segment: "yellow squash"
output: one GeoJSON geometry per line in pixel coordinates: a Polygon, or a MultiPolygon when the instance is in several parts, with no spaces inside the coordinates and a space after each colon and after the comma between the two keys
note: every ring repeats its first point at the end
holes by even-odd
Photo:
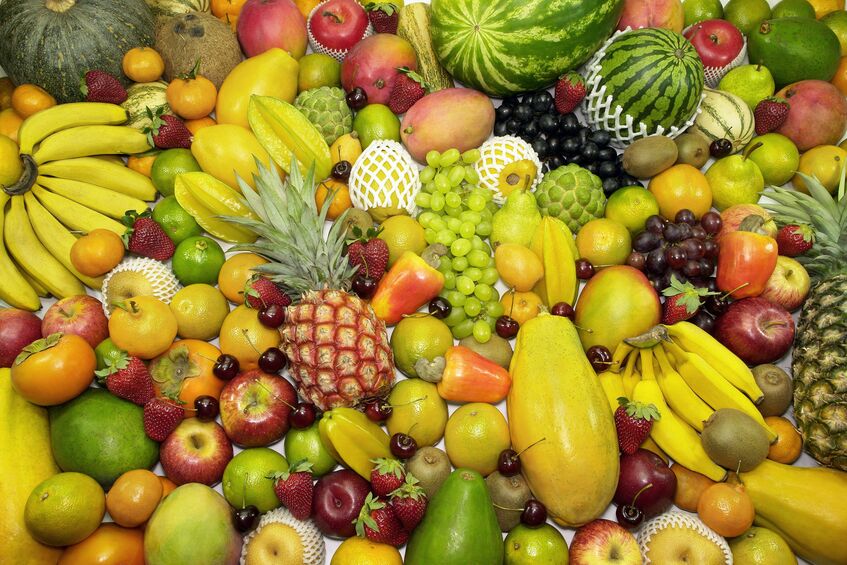
{"type": "Polygon", "coordinates": [[[567,318],[543,313],[525,323],[519,332],[510,368],[512,384],[507,400],[507,411],[513,448],[521,453],[523,473],[534,495],[545,504],[550,514],[559,525],[575,527],[601,516],[612,499],[616,487],[619,469],[618,447],[614,424],[608,401],[594,371],[585,356],[574,326],[567,318]]]}
{"type": "Polygon", "coordinates": [[[197,130],[190,150],[203,171],[222,181],[240,193],[240,189],[236,180],[236,175],[249,185],[254,188],[253,175],[259,173],[255,159],[258,158],[265,166],[270,166],[270,156],[250,130],[245,127],[234,125],[220,124],[197,130]]]}

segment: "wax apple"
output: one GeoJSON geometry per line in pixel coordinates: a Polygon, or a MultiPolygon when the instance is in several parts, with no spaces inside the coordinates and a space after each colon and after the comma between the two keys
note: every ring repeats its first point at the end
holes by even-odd
{"type": "Polygon", "coordinates": [[[15,359],[24,347],[37,340],[42,338],[41,327],[42,321],[34,314],[30,312],[13,308],[0,308],[0,367],[11,367],[15,359]]]}
{"type": "Polygon", "coordinates": [[[615,522],[603,519],[597,519],[579,528],[574,536],[569,549],[569,565],[642,565],[642,557],[635,537],[627,530],[615,522]]]}
{"type": "Polygon", "coordinates": [[[798,309],[804,302],[810,290],[810,278],[807,271],[799,262],[792,258],[780,255],[777,259],[777,264],[760,297],[779,305],[790,311],[798,309]]]}
{"type": "Polygon", "coordinates": [[[721,19],[712,19],[697,23],[690,27],[684,34],[694,47],[705,67],[724,67],[733,61],[741,51],[744,45],[743,36],[739,29],[729,22],[721,19]]]}
{"type": "Polygon", "coordinates": [[[729,306],[726,312],[717,318],[714,333],[715,337],[736,355],[749,365],[756,365],[774,362],[782,357],[792,348],[795,332],[795,325],[791,315],[785,308],[760,297],[755,297],[736,301],[729,306]]]}
{"type": "Polygon", "coordinates": [[[165,440],[160,447],[160,460],[166,477],[178,485],[194,482],[211,486],[220,481],[227,465],[233,456],[233,448],[222,427],[215,422],[202,422],[194,417],[183,421],[165,440]]]}
{"type": "Polygon", "coordinates": [[[240,13],[237,24],[237,35],[243,51],[248,58],[258,55],[272,48],[277,47],[289,52],[292,57],[298,60],[305,54],[308,42],[305,19],[292,0],[247,0],[240,13]]]}
{"type": "Polygon", "coordinates": [[[349,50],[362,39],[369,25],[368,17],[362,5],[356,0],[328,0],[322,4],[313,12],[309,21],[309,27],[313,37],[320,45],[329,49],[344,51],[349,50]]]}
{"type": "Polygon", "coordinates": [[[668,465],[655,453],[640,448],[632,455],[623,454],[620,459],[620,475],[618,484],[613,500],[619,505],[631,505],[642,510],[645,516],[649,518],[666,510],[672,503],[677,483],[675,475],[668,465]]]}
{"type": "Polygon", "coordinates": [[[88,295],[78,295],[62,299],[53,304],[47,311],[44,316],[41,327],[42,336],[46,337],[54,333],[74,334],[84,338],[93,348],[109,336],[108,327],[108,321],[104,313],[102,303],[97,299],[88,295]]]}
{"type": "Polygon", "coordinates": [[[355,535],[354,521],[358,516],[370,489],[369,483],[353,471],[345,469],[330,473],[320,478],[316,483],[313,499],[313,520],[322,533],[330,537],[345,538],[355,535]]]}
{"type": "Polygon", "coordinates": [[[224,429],[231,440],[237,444],[248,447],[266,446],[281,439],[289,429],[288,417],[293,405],[297,403],[295,388],[284,378],[255,369],[241,373],[225,385],[220,395],[219,406],[221,419],[224,429]]]}

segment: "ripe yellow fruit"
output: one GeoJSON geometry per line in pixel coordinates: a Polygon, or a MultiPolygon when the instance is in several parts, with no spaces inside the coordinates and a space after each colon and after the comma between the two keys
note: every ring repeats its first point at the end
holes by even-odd
{"type": "Polygon", "coordinates": [[[169,348],[177,334],[178,323],[168,305],[153,296],[137,296],[120,303],[115,304],[109,322],[109,333],[112,340],[117,347],[126,351],[131,355],[144,359],[151,359],[159,355],[169,348]]]}
{"type": "Polygon", "coordinates": [[[507,286],[519,292],[526,292],[531,290],[544,275],[543,265],[537,255],[526,246],[514,243],[502,243],[495,249],[495,266],[501,278],[507,286]]]}

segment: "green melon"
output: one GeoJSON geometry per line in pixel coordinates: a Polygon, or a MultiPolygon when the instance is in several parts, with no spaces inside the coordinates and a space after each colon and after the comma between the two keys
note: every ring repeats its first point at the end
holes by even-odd
{"type": "Polygon", "coordinates": [[[125,125],[143,130],[151,121],[147,113],[148,108],[155,113],[158,108],[165,107],[165,114],[172,114],[166,98],[167,83],[160,81],[147,83],[135,83],[127,89],[128,99],[120,105],[127,111],[129,118],[125,125]]]}
{"type": "Polygon", "coordinates": [[[706,95],[701,106],[701,111],[690,130],[699,133],[708,138],[710,142],[719,139],[729,139],[733,145],[733,152],[738,152],[750,142],[755,132],[755,121],[753,112],[743,99],[729,92],[705,88],[706,95]]]}
{"type": "Polygon", "coordinates": [[[589,59],[610,35],[618,21],[623,5],[621,0],[432,0],[431,21],[432,42],[438,59],[455,78],[465,84],[494,96],[504,96],[515,93],[533,91],[551,84],[566,71],[577,67],[589,59]]]}
{"type": "Polygon", "coordinates": [[[191,12],[210,12],[210,0],[145,0],[154,15],[158,17],[167,17],[184,14],[191,12]]]}

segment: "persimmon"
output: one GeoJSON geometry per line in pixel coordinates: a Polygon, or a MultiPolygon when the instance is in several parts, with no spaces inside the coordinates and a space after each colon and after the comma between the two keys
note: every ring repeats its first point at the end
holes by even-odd
{"type": "Polygon", "coordinates": [[[217,97],[217,88],[209,79],[197,73],[199,65],[199,59],[190,72],[171,81],[166,90],[167,101],[172,111],[182,118],[188,120],[196,120],[208,116],[215,108],[217,97]]]}
{"type": "Polygon", "coordinates": [[[138,83],[142,83],[158,81],[161,77],[164,71],[164,62],[161,56],[155,49],[148,47],[136,47],[126,52],[122,60],[122,69],[125,75],[131,80],[138,83]]]}
{"type": "Polygon", "coordinates": [[[13,388],[25,399],[35,404],[43,406],[51,406],[64,403],[76,397],[88,388],[93,380],[96,367],[96,359],[94,351],[87,341],[78,335],[56,333],[28,345],[18,357],[11,369],[11,380],[13,388]]]}
{"type": "Polygon", "coordinates": [[[24,119],[42,110],[55,106],[57,102],[55,98],[44,89],[34,84],[22,84],[14,89],[11,98],[11,103],[12,107],[20,117],[24,119]]]}
{"type": "Polygon", "coordinates": [[[154,382],[154,386],[157,396],[166,398],[177,399],[183,403],[185,418],[194,417],[194,401],[198,396],[207,395],[217,399],[226,382],[214,376],[213,367],[221,351],[209,342],[193,339],[176,340],[164,353],[152,360],[149,369],[154,382]]]}
{"type": "Polygon", "coordinates": [[[348,185],[341,181],[330,178],[321,182],[317,187],[315,197],[317,206],[320,211],[327,197],[332,193],[333,196],[327,216],[327,220],[335,220],[346,210],[352,206],[348,185]]]}
{"type": "Polygon", "coordinates": [[[67,547],[59,559],[58,565],[144,565],[143,530],[136,528],[124,528],[112,523],[104,523],[89,536],[79,543],[67,547]]]}

